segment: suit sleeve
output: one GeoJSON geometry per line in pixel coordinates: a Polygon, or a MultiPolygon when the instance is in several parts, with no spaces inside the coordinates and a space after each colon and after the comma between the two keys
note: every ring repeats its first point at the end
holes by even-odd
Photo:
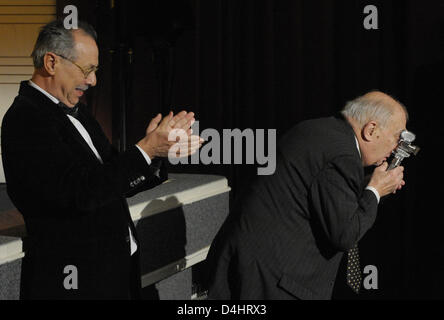
{"type": "MultiPolygon", "coordinates": [[[[150,179],[144,183],[137,184],[134,188],[128,191],[125,195],[128,198],[133,196],[138,193],[148,190],[162,183],[168,179],[167,162],[166,158],[156,158],[152,160],[150,167],[150,179]]],[[[134,181],[139,181],[140,177],[136,177],[134,181]]]]}
{"type": "Polygon", "coordinates": [[[312,217],[322,228],[331,244],[339,250],[346,251],[350,249],[358,242],[374,223],[377,212],[377,199],[371,190],[363,190],[361,173],[362,169],[362,165],[358,163],[354,157],[348,156],[344,156],[336,159],[327,165],[314,180],[309,190],[312,217]]]}
{"type": "Polygon", "coordinates": [[[2,131],[2,153],[8,187],[11,199],[19,197],[21,202],[26,201],[25,196],[37,199],[49,206],[74,209],[82,211],[93,210],[121,197],[155,186],[162,182],[155,174],[159,168],[155,166],[149,166],[136,147],[132,146],[126,151],[112,156],[103,163],[93,161],[82,154],[77,154],[61,135],[52,120],[41,116],[37,113],[31,114],[17,111],[6,116],[3,122],[2,131]],[[139,178],[139,183],[134,183],[139,178]]]}

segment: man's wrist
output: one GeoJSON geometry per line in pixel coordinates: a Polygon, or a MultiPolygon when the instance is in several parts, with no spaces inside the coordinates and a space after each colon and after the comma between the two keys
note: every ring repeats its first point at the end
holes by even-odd
{"type": "Polygon", "coordinates": [[[378,205],[380,201],[380,195],[376,188],[375,188],[371,186],[368,186],[364,189],[372,191],[375,195],[377,199],[378,205]]]}
{"type": "Polygon", "coordinates": [[[142,149],[151,160],[155,158],[156,157],[153,148],[152,149],[149,143],[144,143],[144,141],[142,140],[135,145],[142,149]]]}
{"type": "Polygon", "coordinates": [[[152,161],[151,162],[151,157],[138,145],[136,144],[135,146],[137,147],[143,156],[146,161],[148,165],[151,165],[152,161]]]}

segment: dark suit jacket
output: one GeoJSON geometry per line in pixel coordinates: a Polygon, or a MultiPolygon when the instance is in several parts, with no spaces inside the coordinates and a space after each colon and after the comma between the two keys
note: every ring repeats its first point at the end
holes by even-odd
{"type": "Polygon", "coordinates": [[[21,83],[19,94],[3,119],[1,140],[3,162],[9,196],[24,218],[28,235],[24,240],[25,257],[22,264],[21,297],[25,299],[81,299],[112,298],[125,299],[129,297],[129,289],[133,296],[140,293],[140,273],[138,269],[138,255],[131,257],[135,263],[131,264],[128,225],[132,230],[133,236],[137,237],[125,197],[155,186],[166,180],[166,172],[161,160],[155,158],[149,167],[140,151],[134,145],[120,155],[110,144],[97,122],[82,104],[79,110],[80,121],[88,132],[103,161],[99,161],[61,108],[26,82],[21,83]],[[77,267],[78,290],[65,290],[64,280],[73,273],[63,273],[68,264],[77,267]]]}
{"type": "Polygon", "coordinates": [[[377,214],[377,200],[375,195],[364,187],[364,171],[351,126],[341,117],[332,117],[303,122],[291,129],[278,143],[277,164],[274,175],[258,177],[226,221],[213,242],[208,257],[211,273],[209,295],[210,299],[330,299],[343,252],[351,248],[373,224],[377,214]]]}

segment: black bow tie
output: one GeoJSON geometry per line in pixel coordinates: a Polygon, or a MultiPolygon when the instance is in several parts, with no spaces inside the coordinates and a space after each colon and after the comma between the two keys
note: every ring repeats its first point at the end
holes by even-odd
{"type": "Polygon", "coordinates": [[[57,104],[61,107],[65,114],[69,115],[75,118],[79,117],[78,116],[78,110],[79,108],[78,103],[76,106],[72,107],[68,107],[68,106],[61,102],[60,102],[57,104]]]}

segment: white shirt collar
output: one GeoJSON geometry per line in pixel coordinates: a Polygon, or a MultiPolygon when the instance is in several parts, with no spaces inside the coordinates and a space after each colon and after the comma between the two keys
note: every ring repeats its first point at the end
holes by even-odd
{"type": "Polygon", "coordinates": [[[42,93],[46,96],[53,102],[56,104],[60,103],[59,102],[59,100],[40,87],[30,80],[29,81],[29,85],[31,86],[42,93]]]}
{"type": "Polygon", "coordinates": [[[361,158],[361,154],[359,145],[356,135],[354,135],[355,140],[357,149],[359,153],[359,154],[361,158]]]}

